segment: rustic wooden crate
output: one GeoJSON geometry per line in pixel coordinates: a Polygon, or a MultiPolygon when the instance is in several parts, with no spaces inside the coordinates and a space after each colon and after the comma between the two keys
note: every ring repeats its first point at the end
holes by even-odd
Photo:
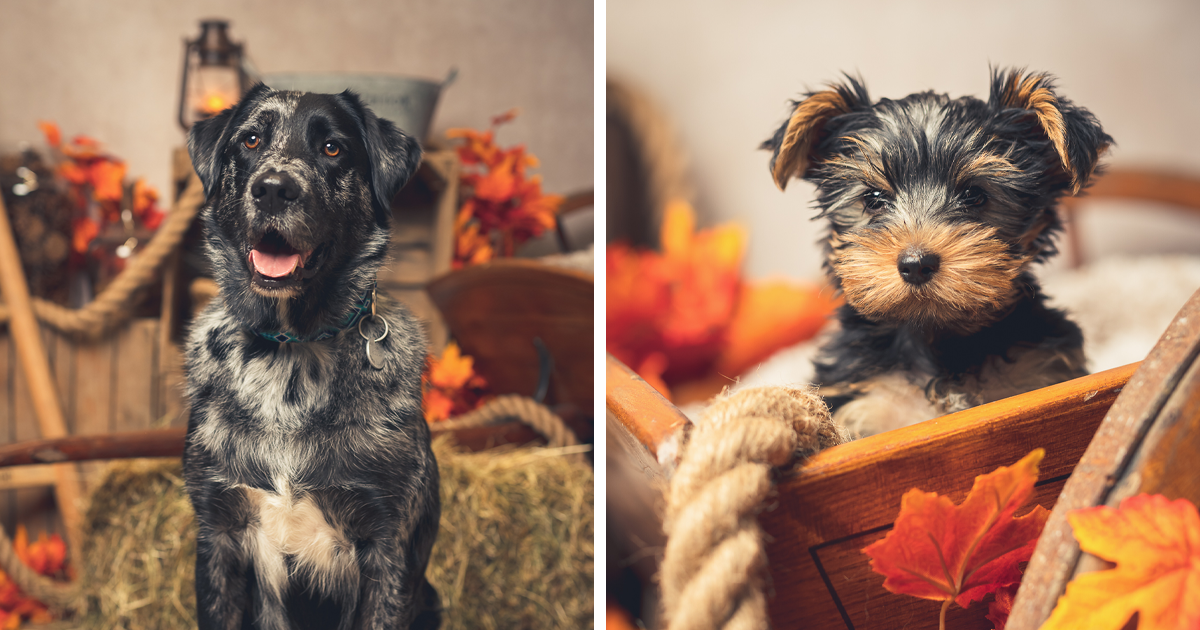
{"type": "MultiPolygon", "coordinates": [[[[766,536],[772,592],[769,596],[769,613],[775,628],[822,628],[830,630],[907,627],[937,628],[939,603],[889,593],[882,588],[883,577],[873,573],[861,549],[887,534],[899,512],[901,495],[912,487],[939,493],[961,503],[976,476],[1013,463],[1038,446],[1047,449],[1033,501],[1050,509],[1103,418],[1139,364],[1131,364],[828,449],[780,476],[772,504],[758,517],[766,536]]],[[[662,491],[667,485],[656,458],[658,446],[687,420],[655,390],[610,356],[607,369],[608,499],[609,516],[622,557],[609,559],[610,564],[633,564],[644,585],[654,585],[658,554],[665,543],[661,528],[662,491]]],[[[987,630],[986,607],[977,604],[967,611],[952,606],[947,618],[947,628],[987,630]]]]}
{"type": "MultiPolygon", "coordinates": [[[[76,435],[89,435],[184,423],[182,358],[174,344],[161,345],[160,319],[139,317],[128,322],[108,338],[92,342],[75,339],[42,326],[42,335],[69,431],[76,435]]],[[[5,469],[0,475],[0,521],[10,533],[19,521],[25,523],[32,533],[48,529],[60,531],[52,491],[53,475],[48,465],[5,469]]],[[[40,436],[24,374],[8,330],[0,333],[0,445],[36,439],[40,436]]],[[[86,484],[96,469],[96,465],[84,465],[82,470],[86,484]]]]}

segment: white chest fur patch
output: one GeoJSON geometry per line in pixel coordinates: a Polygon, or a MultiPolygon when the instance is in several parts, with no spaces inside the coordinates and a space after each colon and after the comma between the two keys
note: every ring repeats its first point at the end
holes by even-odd
{"type": "Polygon", "coordinates": [[[261,588],[280,597],[285,590],[290,577],[285,559],[291,557],[294,572],[306,575],[321,592],[343,591],[346,585],[356,583],[358,575],[354,546],[340,531],[329,523],[325,515],[310,497],[294,493],[285,481],[277,482],[277,493],[244,486],[242,488],[258,516],[257,522],[252,524],[246,538],[247,551],[253,560],[261,588]]]}

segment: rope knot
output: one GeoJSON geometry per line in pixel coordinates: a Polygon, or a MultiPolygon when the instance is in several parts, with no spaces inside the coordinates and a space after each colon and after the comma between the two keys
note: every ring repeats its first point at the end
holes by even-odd
{"type": "Polygon", "coordinates": [[[667,542],[661,569],[662,597],[670,629],[767,628],[766,603],[762,590],[767,578],[765,547],[756,517],[771,487],[771,470],[846,440],[843,430],[832,422],[827,406],[811,385],[803,388],[766,387],[742,390],[716,399],[694,426],[671,481],[664,520],[667,542]]]}

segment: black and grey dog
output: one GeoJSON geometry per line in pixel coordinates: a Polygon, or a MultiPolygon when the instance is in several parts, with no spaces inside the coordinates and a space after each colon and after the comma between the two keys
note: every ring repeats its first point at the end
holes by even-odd
{"type": "Polygon", "coordinates": [[[846,300],[838,312],[840,328],[826,344],[816,364],[816,380],[839,421],[854,433],[872,434],[1085,375],[1081,330],[1059,311],[1048,307],[1030,267],[1057,253],[1053,239],[1062,226],[1056,208],[1058,198],[1082,191],[1111,141],[1092,114],[1058,95],[1049,75],[994,70],[989,101],[927,92],[873,102],[861,81],[852,78],[796,102],[789,120],[762,147],[772,151],[771,172],[780,190],[794,176],[816,184],[819,217],[829,221],[825,266],[828,276],[846,300]]]}
{"type": "Polygon", "coordinates": [[[375,278],[389,243],[390,200],[419,166],[421,150],[414,140],[372,113],[352,92],[331,95],[273,91],[258,84],[236,106],[193,127],[188,149],[208,199],[202,214],[204,242],[221,293],[195,320],[187,344],[188,391],[192,404],[183,469],[198,523],[196,585],[199,626],[204,629],[365,628],[436,628],[440,622],[439,598],[424,576],[440,517],[438,473],[421,407],[421,374],[427,346],[418,322],[404,308],[375,295],[375,278]]]}

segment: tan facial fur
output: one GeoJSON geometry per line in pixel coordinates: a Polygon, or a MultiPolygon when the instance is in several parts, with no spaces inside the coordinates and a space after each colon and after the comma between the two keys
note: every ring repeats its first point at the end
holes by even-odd
{"type": "Polygon", "coordinates": [[[993,321],[995,314],[1014,298],[1013,281],[1029,259],[1010,255],[1007,245],[994,237],[994,229],[966,225],[948,225],[924,226],[905,223],[881,229],[869,230],[842,236],[839,241],[848,245],[836,253],[833,260],[834,271],[841,281],[844,294],[848,302],[867,318],[877,321],[910,322],[952,328],[965,333],[980,329],[993,321]],[[897,261],[903,251],[915,248],[941,256],[940,270],[927,282],[918,286],[905,282],[898,272],[897,261]]]}

